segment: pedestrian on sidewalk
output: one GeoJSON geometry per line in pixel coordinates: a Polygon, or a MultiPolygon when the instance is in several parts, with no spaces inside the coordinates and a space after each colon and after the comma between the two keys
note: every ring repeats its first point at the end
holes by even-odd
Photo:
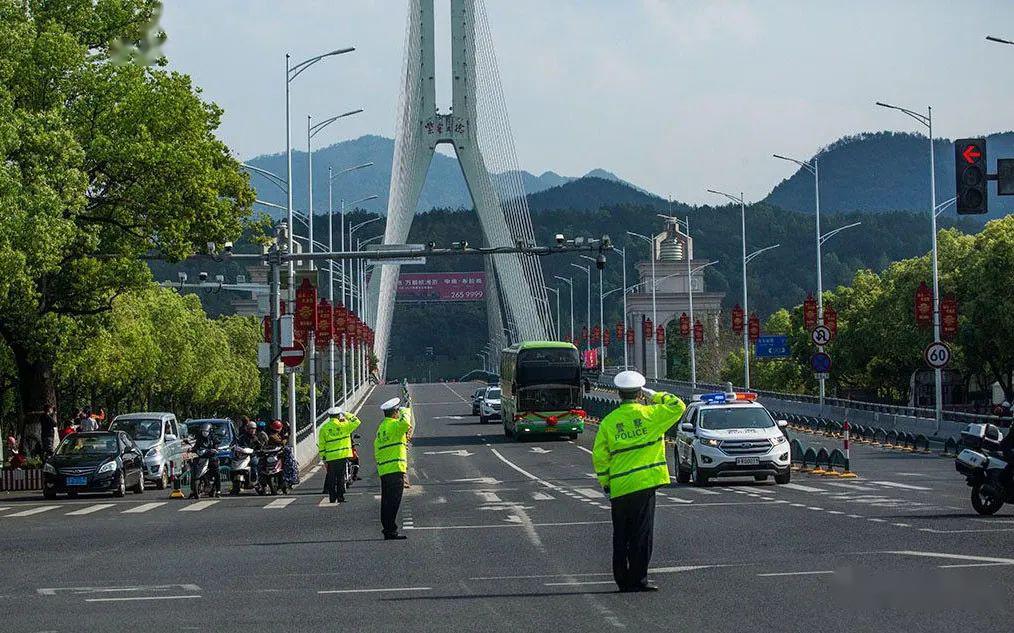
{"type": "Polygon", "coordinates": [[[405,474],[407,470],[407,447],[408,437],[411,430],[411,408],[401,406],[401,399],[393,398],[383,403],[380,407],[384,417],[378,428],[374,444],[376,465],[381,479],[381,516],[382,530],[385,540],[402,540],[406,538],[399,530],[396,520],[405,488],[405,474]]]}
{"type": "Polygon", "coordinates": [[[670,484],[669,472],[666,460],[664,439],[666,431],[679,420],[686,408],[682,400],[672,394],[645,389],[645,377],[636,371],[622,371],[613,379],[622,400],[618,407],[602,419],[595,437],[593,461],[597,478],[610,499],[613,530],[613,575],[620,592],[657,591],[658,587],[649,583],[647,575],[652,552],[656,488],[670,484]]]}
{"type": "Polygon", "coordinates": [[[41,427],[41,441],[43,456],[47,458],[52,455],[55,447],[58,424],[57,414],[55,408],[52,404],[46,404],[40,417],[41,427]]]}
{"type": "Polygon", "coordinates": [[[361,423],[358,417],[345,411],[339,407],[331,407],[328,412],[328,419],[319,429],[317,441],[318,449],[321,459],[328,466],[324,485],[331,503],[345,503],[346,472],[348,460],[352,455],[352,435],[361,423]]]}

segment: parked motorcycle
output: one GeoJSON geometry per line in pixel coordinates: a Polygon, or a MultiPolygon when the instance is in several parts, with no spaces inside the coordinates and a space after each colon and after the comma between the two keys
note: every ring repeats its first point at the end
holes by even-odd
{"type": "Polygon", "coordinates": [[[256,477],[256,473],[251,470],[251,463],[254,452],[253,448],[238,446],[234,446],[230,467],[230,477],[232,484],[231,495],[235,496],[240,494],[241,489],[249,489],[253,487],[253,482],[256,477]]]}
{"type": "Polygon", "coordinates": [[[257,451],[258,461],[258,471],[255,489],[259,495],[265,495],[269,490],[271,495],[275,495],[280,491],[283,495],[288,493],[288,485],[284,477],[284,465],[282,455],[283,447],[273,447],[257,451]]]}
{"type": "Polygon", "coordinates": [[[362,436],[354,434],[351,441],[352,454],[347,463],[346,474],[346,489],[350,488],[354,481],[359,480],[359,472],[360,466],[358,452],[358,440],[362,436]]]}
{"type": "Polygon", "coordinates": [[[956,458],[955,465],[957,471],[966,477],[966,481],[971,488],[971,505],[979,515],[993,515],[1006,503],[1014,503],[1014,485],[1003,475],[1008,462],[1003,459],[1000,449],[1000,443],[1003,437],[998,427],[991,424],[970,424],[962,433],[962,443],[965,447],[956,458]]]}

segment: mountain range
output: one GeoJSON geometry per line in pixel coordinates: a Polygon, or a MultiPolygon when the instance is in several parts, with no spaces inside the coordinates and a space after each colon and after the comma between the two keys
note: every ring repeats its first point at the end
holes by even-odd
{"type": "MultiPolygon", "coordinates": [[[[878,213],[898,211],[924,211],[930,204],[927,138],[910,133],[872,132],[841,138],[818,152],[822,213],[878,213]]],[[[378,199],[355,203],[356,208],[378,213],[386,213],[394,147],[394,140],[373,134],[314,150],[314,211],[321,215],[328,207],[328,166],[334,166],[333,202],[336,208],[375,195],[378,199]],[[342,169],[370,162],[374,166],[342,173],[342,169]]],[[[498,177],[519,176],[530,199],[529,204],[539,208],[589,209],[614,204],[663,204],[664,200],[603,169],[595,169],[580,177],[564,176],[550,170],[538,175],[523,170],[498,177]],[[605,187],[597,180],[618,183],[623,187],[605,187]],[[572,185],[578,180],[586,181],[580,188],[572,185]]],[[[471,200],[456,158],[436,152],[416,212],[437,208],[454,209],[471,207],[471,200]]],[[[788,210],[812,215],[814,207],[813,176],[801,167],[790,177],[778,183],[762,202],[788,210]]],[[[955,193],[953,143],[947,139],[935,139],[934,146],[938,204],[950,199],[955,193]]],[[[307,152],[293,151],[294,208],[304,212],[307,207],[307,152]]],[[[1014,157],[1014,131],[988,135],[987,144],[990,171],[995,171],[997,157],[1014,157]]],[[[261,174],[251,173],[251,180],[260,200],[284,206],[284,191],[261,174]]],[[[276,174],[285,174],[285,156],[281,153],[254,157],[246,163],[276,174]]],[[[995,185],[990,184],[990,219],[1014,212],[1014,200],[995,195],[995,185]]],[[[282,216],[280,210],[266,206],[258,207],[277,218],[282,216]]]]}

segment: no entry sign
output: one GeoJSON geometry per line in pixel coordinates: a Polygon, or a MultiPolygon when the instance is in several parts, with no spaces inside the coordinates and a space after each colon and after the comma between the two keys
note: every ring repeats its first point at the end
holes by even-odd
{"type": "Polygon", "coordinates": [[[292,347],[283,348],[280,354],[280,358],[285,366],[294,368],[302,364],[305,357],[304,349],[301,344],[297,343],[292,347]]]}

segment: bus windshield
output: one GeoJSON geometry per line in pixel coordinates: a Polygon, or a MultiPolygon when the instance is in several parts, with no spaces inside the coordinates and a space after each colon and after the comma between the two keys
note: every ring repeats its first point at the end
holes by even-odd
{"type": "Polygon", "coordinates": [[[565,348],[548,348],[522,350],[518,356],[516,377],[519,387],[539,385],[580,385],[580,364],[577,350],[565,348]]]}

